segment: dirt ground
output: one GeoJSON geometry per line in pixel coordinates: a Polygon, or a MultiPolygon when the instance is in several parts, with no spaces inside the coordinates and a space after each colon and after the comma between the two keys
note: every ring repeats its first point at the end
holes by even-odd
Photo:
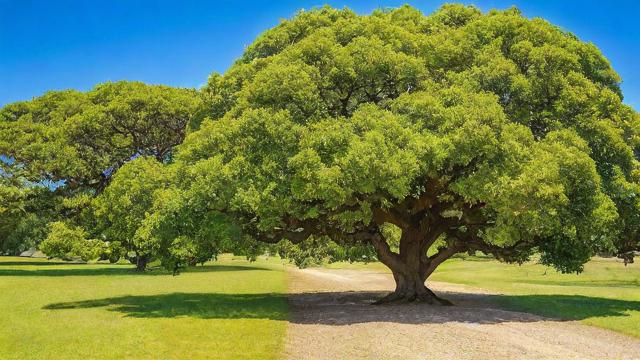
{"type": "Polygon", "coordinates": [[[373,306],[371,302],[393,288],[393,280],[389,274],[355,270],[291,269],[289,273],[290,282],[289,287],[292,318],[288,331],[285,351],[288,359],[404,359],[626,359],[640,359],[640,340],[620,334],[570,321],[559,321],[530,314],[503,310],[493,304],[488,292],[466,286],[432,282],[428,284],[432,290],[455,303],[453,307],[434,306],[418,304],[373,306]]]}

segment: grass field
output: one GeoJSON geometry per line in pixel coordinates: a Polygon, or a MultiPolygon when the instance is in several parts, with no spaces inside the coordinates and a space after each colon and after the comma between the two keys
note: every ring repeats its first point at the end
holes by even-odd
{"type": "Polygon", "coordinates": [[[286,280],[282,265],[277,259],[263,260],[253,263],[227,257],[214,264],[196,268],[175,277],[163,270],[155,270],[142,274],[133,273],[128,265],[89,265],[48,262],[44,260],[4,257],[0,258],[0,359],[120,359],[124,358],[147,359],[183,359],[198,358],[237,359],[241,358],[278,359],[282,352],[287,319],[286,280]]]}
{"type": "MultiPolygon", "coordinates": [[[[176,277],[157,269],[141,274],[133,272],[130,265],[74,264],[34,259],[0,257],[0,359],[112,359],[116,358],[151,359],[177,359],[200,358],[231,359],[245,358],[276,359],[281,357],[288,316],[286,298],[286,274],[281,261],[275,258],[249,263],[237,257],[225,256],[215,263],[192,269],[176,277]]],[[[626,266],[614,260],[597,259],[588,263],[584,273],[579,275],[563,275],[541,265],[529,264],[521,266],[503,264],[482,258],[450,259],[433,275],[432,280],[465,284],[498,292],[494,299],[510,308],[555,317],[576,320],[640,337],[640,264],[626,266]]],[[[387,270],[380,264],[354,264],[336,263],[327,267],[387,270]]]]}
{"type": "MultiPolygon", "coordinates": [[[[537,264],[531,263],[520,266],[505,264],[482,258],[469,257],[465,259],[451,259],[438,268],[431,279],[437,281],[464,284],[497,292],[505,295],[495,296],[496,300],[507,307],[541,315],[573,320],[580,320],[585,323],[640,337],[640,264],[625,265],[613,259],[595,259],[586,264],[585,271],[580,274],[561,274],[550,268],[537,264]]],[[[326,266],[333,268],[350,268],[388,270],[380,263],[360,264],[334,263],[326,266]]]]}

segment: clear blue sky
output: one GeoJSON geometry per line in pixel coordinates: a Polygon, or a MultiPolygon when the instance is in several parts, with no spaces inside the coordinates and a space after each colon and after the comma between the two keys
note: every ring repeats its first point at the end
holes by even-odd
{"type": "MultiPolygon", "coordinates": [[[[299,8],[307,9],[327,3],[335,7],[347,6],[359,13],[368,13],[378,7],[395,7],[407,2],[428,14],[441,5],[442,1],[321,1],[139,1],[133,0],[87,1],[57,1],[0,0],[0,106],[14,101],[30,99],[47,91],[70,88],[87,90],[97,83],[125,79],[187,87],[200,87],[212,71],[224,72],[260,32],[277,24],[279,19],[291,17],[299,8]]],[[[640,1],[630,0],[606,1],[587,0],[539,1],[501,0],[463,1],[485,10],[518,6],[527,17],[542,17],[578,35],[581,39],[595,43],[610,60],[624,81],[622,86],[626,102],[640,111],[640,1]]]]}

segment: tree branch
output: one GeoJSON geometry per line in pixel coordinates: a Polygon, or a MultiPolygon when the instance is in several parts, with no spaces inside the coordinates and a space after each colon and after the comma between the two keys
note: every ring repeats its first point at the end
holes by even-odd
{"type": "Polygon", "coordinates": [[[438,266],[455,254],[460,252],[464,249],[456,243],[452,245],[447,247],[440,248],[438,252],[429,257],[427,262],[421,265],[420,273],[423,279],[428,278],[438,266]]]}
{"type": "Polygon", "coordinates": [[[405,263],[401,260],[398,254],[393,252],[381,234],[378,232],[372,235],[369,239],[375,250],[378,257],[378,260],[395,272],[407,273],[407,272],[405,263]]]}
{"type": "Polygon", "coordinates": [[[380,208],[373,208],[373,214],[374,220],[376,224],[381,225],[384,223],[390,223],[395,225],[402,229],[408,229],[411,225],[409,220],[406,215],[404,217],[392,208],[384,210],[380,208]]]}

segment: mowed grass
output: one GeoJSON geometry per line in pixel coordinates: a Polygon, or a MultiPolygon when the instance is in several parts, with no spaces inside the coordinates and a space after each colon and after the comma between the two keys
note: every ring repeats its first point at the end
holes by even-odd
{"type": "MultiPolygon", "coordinates": [[[[451,259],[438,268],[430,279],[436,281],[463,284],[485,289],[502,294],[494,297],[496,301],[509,308],[551,317],[572,320],[579,320],[587,324],[609,329],[635,336],[640,338],[640,264],[631,264],[626,266],[619,260],[596,258],[586,264],[584,273],[578,274],[561,274],[550,268],[534,263],[528,263],[521,266],[506,264],[484,258],[468,257],[464,259],[451,259]]],[[[387,271],[381,263],[363,264],[337,263],[327,265],[333,268],[373,269],[387,271]]]]}
{"type": "Polygon", "coordinates": [[[239,258],[225,257],[217,262],[192,269],[175,277],[163,270],[154,270],[141,274],[133,272],[131,266],[99,264],[94,265],[61,263],[12,257],[0,257],[0,359],[229,359],[249,358],[254,359],[275,359],[281,357],[287,321],[286,275],[279,259],[264,259],[250,263],[239,258]]]}

